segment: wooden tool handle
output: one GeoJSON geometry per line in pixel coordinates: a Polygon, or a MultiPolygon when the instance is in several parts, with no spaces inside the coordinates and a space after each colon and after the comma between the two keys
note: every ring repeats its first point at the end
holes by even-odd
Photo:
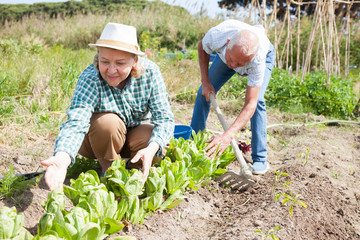
{"type": "MultiPolygon", "coordinates": [[[[232,139],[231,144],[232,147],[234,152],[237,159],[240,164],[241,168],[243,172],[249,175],[252,175],[250,170],[249,169],[243,156],[242,153],[239,148],[238,145],[234,139],[232,139]]],[[[224,118],[220,109],[217,103],[213,94],[214,93],[210,93],[209,95],[211,103],[219,119],[224,130],[225,132],[228,128],[228,125],[224,118]]]]}

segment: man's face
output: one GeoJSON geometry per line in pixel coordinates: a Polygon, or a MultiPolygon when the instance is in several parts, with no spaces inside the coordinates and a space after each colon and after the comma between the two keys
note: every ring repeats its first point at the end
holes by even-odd
{"type": "Polygon", "coordinates": [[[226,63],[229,68],[234,69],[238,67],[242,67],[247,65],[250,62],[254,55],[246,56],[244,56],[242,52],[240,47],[236,45],[235,44],[232,48],[232,49],[227,48],[225,53],[225,57],[226,63]]]}

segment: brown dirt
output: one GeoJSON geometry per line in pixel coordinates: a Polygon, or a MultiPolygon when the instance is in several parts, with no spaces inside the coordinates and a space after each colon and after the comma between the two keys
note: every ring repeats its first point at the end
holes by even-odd
{"type": "MultiPolygon", "coordinates": [[[[186,192],[187,198],[172,210],[154,213],[146,218],[144,225],[134,226],[130,229],[126,229],[115,235],[130,235],[140,239],[160,240],[174,239],[264,239],[264,237],[254,231],[259,229],[266,233],[279,224],[283,227],[274,235],[282,239],[360,239],[360,125],[341,124],[337,126],[314,125],[297,127],[283,125],[275,127],[271,124],[322,121],[326,119],[308,114],[297,116],[281,113],[270,109],[268,115],[268,132],[269,160],[272,170],[260,177],[254,177],[256,184],[244,192],[230,190],[214,180],[210,184],[195,191],[186,192]],[[274,199],[275,193],[290,193],[302,195],[299,199],[307,204],[307,209],[295,203],[293,215],[289,215],[289,204],[283,205],[274,199]],[[274,170],[278,170],[286,173],[290,176],[282,176],[274,193],[275,175],[274,170]],[[291,182],[288,189],[282,186],[283,181],[291,182]],[[304,158],[308,149],[309,153],[308,158],[304,158]]],[[[10,162],[14,165],[16,172],[23,173],[38,170],[40,161],[52,154],[54,136],[44,138],[28,138],[28,148],[18,148],[4,143],[4,138],[0,143],[0,172],[6,171],[10,162]]],[[[36,235],[37,224],[44,211],[41,206],[41,202],[46,200],[48,191],[42,178],[38,185],[26,191],[16,208],[25,215],[25,227],[36,235]]],[[[193,106],[173,103],[173,108],[178,124],[189,124],[193,106]]],[[[208,128],[217,131],[221,129],[215,115],[211,113],[208,123],[208,128]]],[[[250,140],[248,125],[238,138],[242,140],[250,140]]],[[[10,200],[2,200],[0,206],[15,206],[14,202],[10,200]]],[[[229,166],[233,169],[239,169],[238,163],[234,162],[229,166]]],[[[227,118],[230,122],[235,116],[228,114],[227,118]]],[[[19,136],[25,133],[18,132],[19,136]]]]}

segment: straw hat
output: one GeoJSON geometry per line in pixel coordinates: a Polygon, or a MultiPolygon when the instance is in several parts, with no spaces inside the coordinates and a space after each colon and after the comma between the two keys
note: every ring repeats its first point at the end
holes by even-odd
{"type": "Polygon", "coordinates": [[[108,23],[105,27],[100,37],[95,44],[89,44],[89,46],[94,47],[105,47],[115,49],[132,53],[141,56],[145,55],[145,53],[140,51],[140,49],[138,45],[136,32],[136,28],[132,26],[115,23],[108,23]]]}

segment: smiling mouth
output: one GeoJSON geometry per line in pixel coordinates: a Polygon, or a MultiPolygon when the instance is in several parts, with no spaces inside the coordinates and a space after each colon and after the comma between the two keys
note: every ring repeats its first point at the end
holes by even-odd
{"type": "Polygon", "coordinates": [[[114,79],[118,78],[118,76],[108,76],[109,79],[114,79]]]}

